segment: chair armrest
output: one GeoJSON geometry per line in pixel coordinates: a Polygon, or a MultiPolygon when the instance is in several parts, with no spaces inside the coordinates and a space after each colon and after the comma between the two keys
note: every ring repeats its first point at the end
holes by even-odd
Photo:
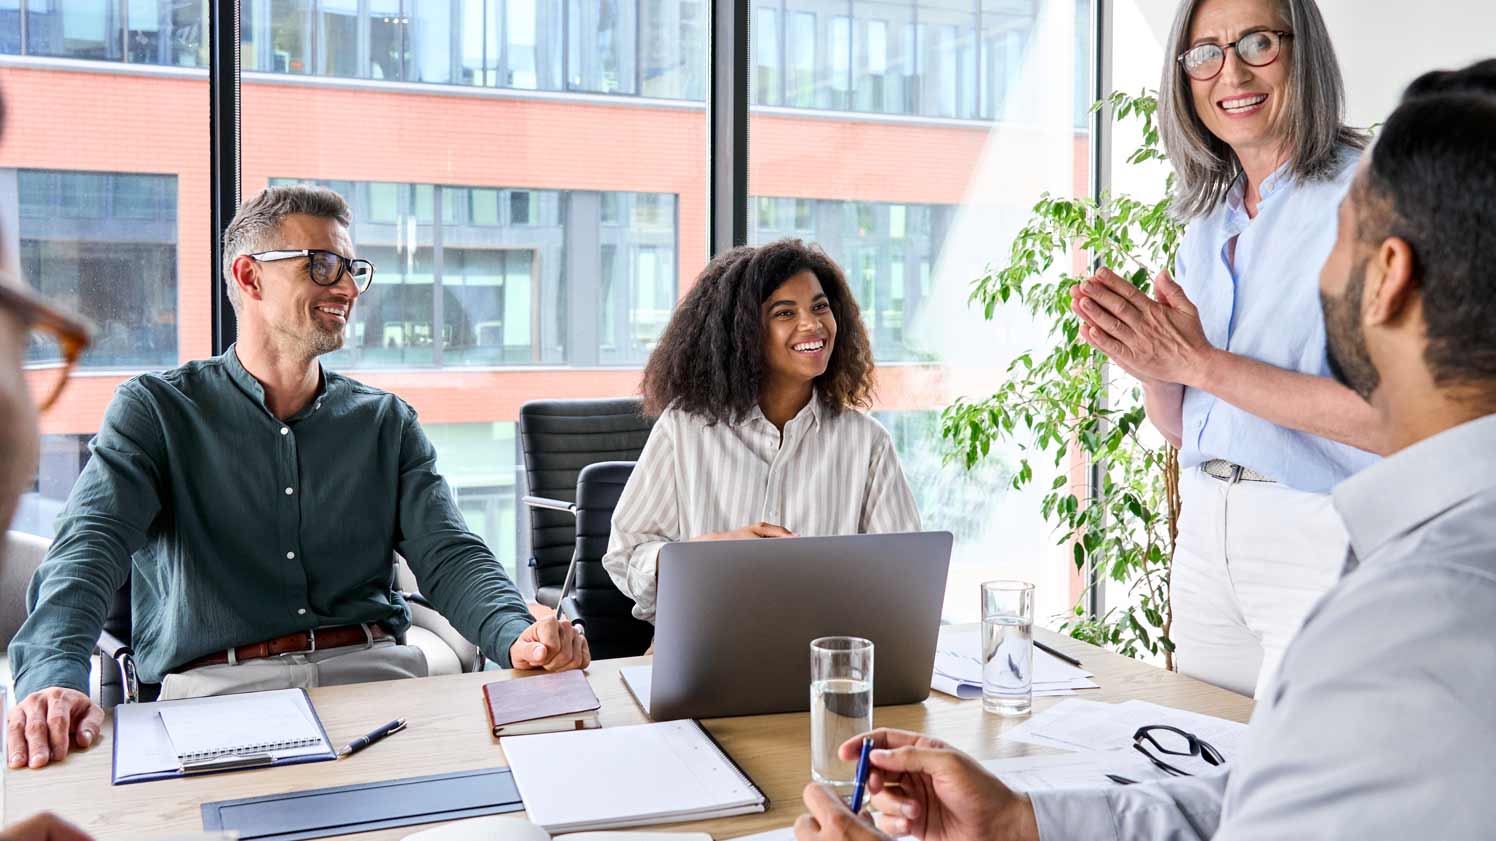
{"type": "Polygon", "coordinates": [[[401,596],[408,602],[412,604],[435,610],[434,605],[425,597],[421,593],[413,591],[402,591],[401,596]]]}
{"type": "Polygon", "coordinates": [[[562,614],[575,625],[582,626],[585,633],[586,620],[582,618],[582,615],[574,594],[567,596],[561,600],[558,611],[562,614]]]}
{"type": "Polygon", "coordinates": [[[101,631],[95,647],[101,657],[108,657],[118,665],[122,682],[123,703],[137,703],[140,699],[140,687],[132,648],[107,631],[101,631]]]}
{"type": "Polygon", "coordinates": [[[525,496],[521,499],[527,507],[559,511],[575,515],[576,505],[572,503],[556,499],[534,496],[525,496]]]}
{"type": "Polygon", "coordinates": [[[452,649],[462,664],[464,672],[478,671],[482,669],[484,657],[481,648],[461,635],[432,604],[429,600],[418,592],[405,591],[400,594],[411,605],[413,625],[426,629],[436,635],[452,649]]]}

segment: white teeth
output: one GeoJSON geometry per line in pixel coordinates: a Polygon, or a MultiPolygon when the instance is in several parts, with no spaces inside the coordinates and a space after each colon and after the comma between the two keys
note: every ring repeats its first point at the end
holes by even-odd
{"type": "Polygon", "coordinates": [[[1259,95],[1254,97],[1224,101],[1221,106],[1228,112],[1246,110],[1260,104],[1266,100],[1267,95],[1259,95]]]}
{"type": "Polygon", "coordinates": [[[820,340],[813,342],[801,343],[793,346],[793,350],[800,352],[820,350],[825,346],[825,340],[820,340]]]}

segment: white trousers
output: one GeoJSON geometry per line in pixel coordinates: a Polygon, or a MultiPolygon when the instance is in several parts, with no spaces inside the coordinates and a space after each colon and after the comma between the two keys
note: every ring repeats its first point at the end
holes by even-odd
{"type": "Polygon", "coordinates": [[[386,637],[372,642],[300,654],[288,654],[230,664],[208,665],[184,672],[167,674],[162,682],[159,700],[167,700],[289,688],[307,688],[427,676],[427,665],[424,653],[418,647],[396,644],[394,639],[386,637]]]}
{"type": "Polygon", "coordinates": [[[1328,495],[1300,492],[1276,483],[1242,481],[1233,485],[1195,469],[1182,470],[1180,519],[1171,578],[1173,617],[1171,636],[1176,646],[1176,664],[1182,673],[1243,694],[1264,697],[1285,650],[1313,605],[1338,580],[1349,539],[1328,495]]]}

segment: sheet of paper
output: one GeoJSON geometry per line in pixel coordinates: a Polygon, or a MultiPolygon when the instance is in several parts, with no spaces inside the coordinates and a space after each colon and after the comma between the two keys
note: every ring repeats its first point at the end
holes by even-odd
{"type": "Polygon", "coordinates": [[[305,695],[299,689],[263,693],[253,693],[194,699],[194,703],[178,705],[169,703],[160,706],[159,713],[173,748],[178,756],[198,755],[201,759],[217,753],[286,751],[321,746],[321,732],[312,719],[305,695]]]}
{"type": "Polygon", "coordinates": [[[157,710],[151,704],[120,704],[114,709],[116,741],[114,752],[115,777],[122,779],[142,775],[176,770],[180,768],[179,760],[157,710]]]}
{"type": "Polygon", "coordinates": [[[1156,768],[1137,752],[1129,749],[1121,751],[1089,751],[998,759],[982,761],[983,767],[997,776],[1009,787],[1021,792],[1075,788],[1095,788],[1117,785],[1105,775],[1112,773],[1140,782],[1168,778],[1167,774],[1156,768]]]}
{"type": "Polygon", "coordinates": [[[730,809],[762,809],[763,798],[692,720],[510,737],[501,742],[530,819],[551,832],[659,823],[676,816],[709,816],[730,809]]]}
{"type": "MultiPolygon", "coordinates": [[[[934,690],[966,700],[981,698],[982,670],[980,656],[980,629],[946,628],[940,633],[931,685],[934,690]]],[[[1046,697],[1073,694],[1074,690],[1099,688],[1087,670],[1072,665],[1035,647],[1033,689],[1034,697],[1046,697]]]]}
{"type": "Polygon", "coordinates": [[[619,670],[621,677],[642,708],[648,716],[651,694],[652,666],[645,666],[626,667],[619,670]]]}
{"type": "Polygon", "coordinates": [[[1078,699],[1067,699],[1021,724],[1004,732],[1003,738],[1013,741],[1076,750],[1113,750],[1130,749],[1136,729],[1149,725],[1172,725],[1204,739],[1218,749],[1229,764],[1245,753],[1247,725],[1237,722],[1137,700],[1111,704],[1078,699]]]}

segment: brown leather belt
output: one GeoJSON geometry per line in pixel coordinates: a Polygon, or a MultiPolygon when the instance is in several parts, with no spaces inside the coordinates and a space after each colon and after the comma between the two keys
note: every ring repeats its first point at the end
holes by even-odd
{"type": "MultiPolygon", "coordinates": [[[[384,628],[377,624],[332,627],[296,632],[262,642],[238,646],[234,650],[236,662],[240,662],[294,653],[305,653],[354,645],[391,636],[384,628]]],[[[226,664],[230,661],[226,650],[202,656],[178,667],[172,671],[181,672],[205,666],[226,664]]]]}

